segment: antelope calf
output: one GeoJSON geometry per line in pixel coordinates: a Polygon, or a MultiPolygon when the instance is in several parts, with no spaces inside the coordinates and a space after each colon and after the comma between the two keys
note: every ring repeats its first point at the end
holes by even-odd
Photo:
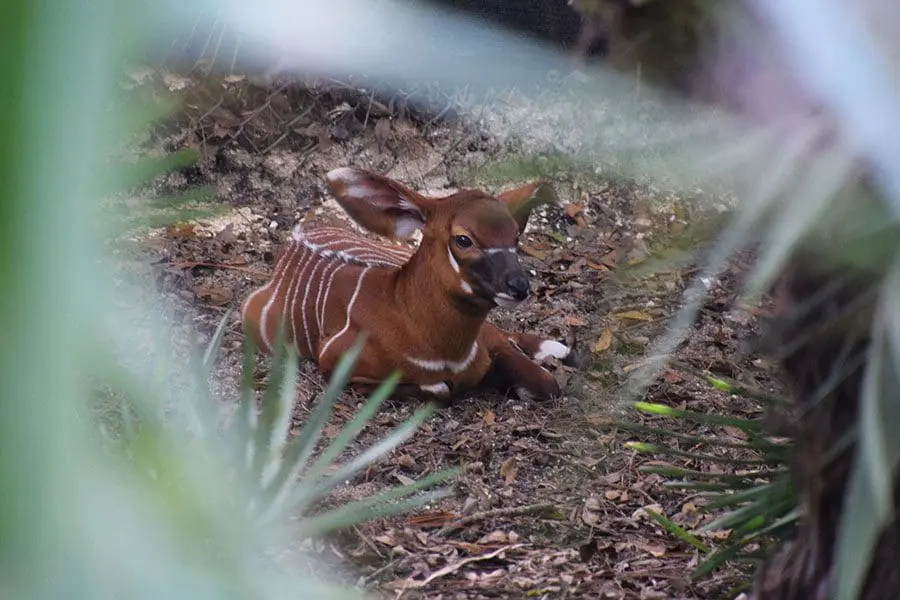
{"type": "Polygon", "coordinates": [[[571,352],[564,344],[528,334],[503,331],[485,320],[494,306],[513,307],[529,297],[529,279],[516,257],[516,244],[541,183],[534,183],[493,196],[477,190],[464,190],[442,198],[428,198],[388,178],[353,168],[337,168],[326,175],[329,187],[349,216],[365,229],[393,239],[410,237],[417,230],[423,231],[418,250],[372,241],[346,228],[296,226],[286,251],[276,264],[271,280],[248,297],[241,310],[244,327],[263,351],[269,352],[281,323],[285,324],[286,342],[303,357],[314,359],[326,378],[360,334],[367,333],[366,342],[351,379],[350,386],[366,394],[397,369],[403,374],[395,396],[442,399],[489,379],[496,385],[514,389],[522,399],[545,399],[561,394],[555,378],[538,363],[550,357],[565,359],[571,352]]]}

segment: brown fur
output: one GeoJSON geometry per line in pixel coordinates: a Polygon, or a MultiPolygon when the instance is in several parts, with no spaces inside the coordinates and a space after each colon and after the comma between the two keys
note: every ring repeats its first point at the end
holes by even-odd
{"type": "Polygon", "coordinates": [[[544,399],[561,393],[553,376],[532,360],[546,340],[530,335],[503,331],[484,320],[494,304],[468,292],[475,284],[467,279],[466,266],[482,257],[481,251],[503,251],[514,246],[531,210],[526,206],[541,184],[532,184],[492,197],[482,192],[466,190],[441,199],[426,198],[392,180],[361,171],[339,168],[328,175],[331,188],[350,216],[370,230],[391,237],[402,237],[421,227],[424,236],[418,250],[369,240],[347,229],[328,227],[297,229],[285,253],[277,263],[271,281],[248,297],[242,310],[245,327],[264,351],[270,351],[279,323],[286,323],[286,341],[302,356],[317,361],[322,372],[328,377],[340,358],[363,331],[369,335],[350,382],[353,387],[366,393],[397,369],[401,371],[404,395],[445,395],[429,387],[447,384],[452,394],[478,385],[490,373],[498,384],[517,388],[520,395],[544,399]],[[463,232],[477,244],[471,250],[452,245],[453,237],[463,232]],[[436,367],[444,360],[462,364],[465,368],[436,367]]]}

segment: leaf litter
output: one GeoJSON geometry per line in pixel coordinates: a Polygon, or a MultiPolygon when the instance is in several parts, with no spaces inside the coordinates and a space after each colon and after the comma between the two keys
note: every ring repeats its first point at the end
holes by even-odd
{"type": "MultiPolygon", "coordinates": [[[[684,428],[683,433],[739,441],[747,435],[734,427],[661,422],[661,418],[621,409],[621,386],[675,310],[691,264],[639,274],[631,271],[702,215],[689,198],[656,202],[661,193],[643,184],[602,180],[561,169],[552,180],[563,203],[539,208],[521,242],[520,260],[533,275],[534,300],[513,311],[497,310],[491,320],[505,328],[538,332],[574,345],[588,356],[579,370],[555,364],[554,372],[566,385],[566,397],[540,405],[480,389],[446,407],[395,453],[337,490],[330,503],[350,501],[453,465],[464,467],[449,496],[408,515],[368,522],[313,548],[316,552],[343,559],[346,582],[387,598],[716,598],[750,576],[748,570],[730,566],[697,583],[686,576],[699,561],[698,550],[667,532],[647,511],[660,513],[713,547],[722,533],[697,534],[695,530],[715,516],[701,512],[702,496],[664,487],[664,478],[638,470],[643,465],[662,464],[711,472],[723,466],[676,456],[656,457],[628,451],[625,442],[673,443],[652,434],[642,437],[614,425],[622,417],[643,425],[684,428]]],[[[333,168],[352,164],[385,173],[420,189],[436,190],[481,184],[458,177],[523,150],[515,141],[502,141],[478,123],[440,117],[404,97],[386,98],[339,83],[261,83],[231,78],[225,86],[188,85],[175,76],[161,81],[173,91],[196,93],[190,107],[160,127],[147,151],[197,146],[204,157],[192,177],[217,187],[219,202],[231,209],[221,218],[172,225],[144,236],[128,258],[144,262],[146,278],[182,321],[210,336],[225,309],[236,309],[254,287],[265,281],[293,225],[303,218],[338,218],[325,190],[324,173],[333,168]]],[[[675,359],[699,371],[728,376],[772,394],[782,390],[769,369],[752,353],[741,353],[756,334],[757,313],[733,305],[742,265],[714,284],[710,298],[675,359]]],[[[756,415],[762,411],[757,403],[715,389],[690,373],[672,367],[663,371],[643,400],[706,413],[756,415]]],[[[213,377],[223,402],[234,400],[241,375],[242,334],[236,313],[226,332],[222,355],[213,377]]],[[[352,446],[356,452],[408,417],[416,407],[388,401],[352,446]]],[[[312,364],[303,363],[294,423],[301,426],[323,384],[312,364]]],[[[348,391],[337,412],[342,423],[351,419],[360,399],[348,391]]],[[[257,360],[259,376],[265,378],[265,359],[257,360]]],[[[165,192],[166,177],[156,184],[165,192]]]]}

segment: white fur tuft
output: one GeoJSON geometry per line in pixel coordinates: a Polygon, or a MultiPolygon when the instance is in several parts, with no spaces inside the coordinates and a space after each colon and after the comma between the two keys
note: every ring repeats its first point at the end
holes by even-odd
{"type": "Polygon", "coordinates": [[[441,382],[436,384],[430,385],[421,385],[420,388],[423,391],[433,394],[437,396],[448,396],[450,392],[449,386],[445,382],[441,382]]]}
{"type": "MultiPolygon", "coordinates": [[[[409,238],[417,231],[423,229],[424,223],[420,217],[409,216],[411,217],[400,217],[396,219],[395,226],[395,236],[403,238],[409,238]]],[[[417,216],[420,213],[416,213],[417,216]]]]}
{"type": "Polygon", "coordinates": [[[515,391],[519,398],[524,401],[530,401],[534,399],[534,395],[528,392],[527,388],[521,387],[515,387],[515,391]]]}
{"type": "Polygon", "coordinates": [[[540,344],[538,352],[534,355],[534,359],[538,361],[542,361],[550,357],[559,359],[563,359],[567,357],[571,351],[569,347],[556,341],[550,340],[545,340],[540,344]]]}
{"type": "Polygon", "coordinates": [[[359,180],[362,174],[357,170],[351,167],[342,167],[331,170],[326,175],[327,181],[331,183],[341,181],[349,185],[353,184],[359,180]]]}

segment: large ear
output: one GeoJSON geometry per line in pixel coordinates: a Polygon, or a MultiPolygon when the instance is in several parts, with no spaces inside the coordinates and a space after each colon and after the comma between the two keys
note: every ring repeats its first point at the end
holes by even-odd
{"type": "Polygon", "coordinates": [[[414,232],[423,228],[431,204],[429,200],[399,183],[388,178],[367,171],[346,167],[342,167],[328,172],[326,178],[330,188],[336,199],[352,219],[367,230],[393,239],[411,237],[414,232]]]}
{"type": "Polygon", "coordinates": [[[543,181],[538,181],[517,188],[500,193],[496,197],[504,202],[518,224],[520,232],[524,232],[531,212],[538,206],[544,204],[559,204],[559,198],[551,185],[543,181]]]}

